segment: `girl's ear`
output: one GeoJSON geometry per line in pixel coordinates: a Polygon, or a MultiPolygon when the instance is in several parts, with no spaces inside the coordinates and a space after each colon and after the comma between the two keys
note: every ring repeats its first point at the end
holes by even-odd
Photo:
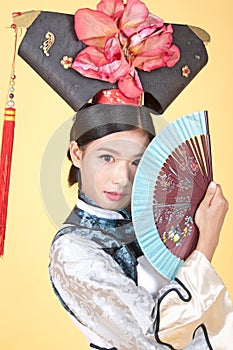
{"type": "Polygon", "coordinates": [[[70,154],[72,161],[75,167],[80,168],[81,165],[82,155],[83,152],[82,151],[78,145],[75,141],[72,141],[70,144],[70,154]]]}

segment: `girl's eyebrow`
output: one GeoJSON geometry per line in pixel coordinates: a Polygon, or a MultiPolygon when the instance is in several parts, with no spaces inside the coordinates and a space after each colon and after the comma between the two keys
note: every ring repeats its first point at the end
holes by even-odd
{"type": "Polygon", "coordinates": [[[118,153],[115,149],[106,147],[103,146],[102,148],[101,146],[95,150],[98,152],[104,152],[113,153],[117,155],[119,155],[119,151],[118,153]]]}
{"type": "MultiPolygon", "coordinates": [[[[117,152],[115,149],[106,147],[101,147],[101,146],[95,150],[98,152],[107,152],[114,155],[119,156],[121,156],[121,153],[117,152]]],[[[140,152],[140,153],[133,155],[133,158],[138,158],[142,157],[142,156],[144,152],[140,152]]]]}

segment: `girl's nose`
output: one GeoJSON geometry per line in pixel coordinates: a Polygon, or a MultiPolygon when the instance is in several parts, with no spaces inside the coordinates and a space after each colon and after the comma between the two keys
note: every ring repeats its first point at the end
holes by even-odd
{"type": "Polygon", "coordinates": [[[121,185],[123,187],[128,185],[130,181],[130,173],[128,161],[124,159],[120,159],[116,160],[114,169],[112,175],[112,183],[121,185]]]}

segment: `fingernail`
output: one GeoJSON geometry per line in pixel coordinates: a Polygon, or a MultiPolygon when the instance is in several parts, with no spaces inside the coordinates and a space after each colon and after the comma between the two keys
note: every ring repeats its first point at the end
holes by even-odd
{"type": "Polygon", "coordinates": [[[209,187],[213,189],[216,188],[216,183],[213,181],[211,181],[209,187]]]}

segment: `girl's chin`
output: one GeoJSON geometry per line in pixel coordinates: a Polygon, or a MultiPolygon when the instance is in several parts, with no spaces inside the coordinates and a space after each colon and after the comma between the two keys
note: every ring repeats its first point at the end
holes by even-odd
{"type": "Polygon", "coordinates": [[[100,203],[99,203],[102,208],[109,210],[114,210],[119,211],[117,210],[125,209],[130,210],[130,201],[128,200],[124,200],[123,199],[116,201],[106,200],[102,201],[101,205],[100,203]]]}

